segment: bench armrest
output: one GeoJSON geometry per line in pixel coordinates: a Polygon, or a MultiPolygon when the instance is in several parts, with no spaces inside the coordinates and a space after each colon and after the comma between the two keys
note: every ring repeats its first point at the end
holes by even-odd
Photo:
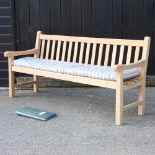
{"type": "Polygon", "coordinates": [[[138,61],[134,63],[126,64],[120,65],[116,65],[112,67],[116,72],[118,72],[129,69],[140,67],[144,67],[146,62],[145,60],[142,60],[138,61]]]}
{"type": "Polygon", "coordinates": [[[34,47],[34,49],[22,51],[6,51],[4,54],[5,57],[12,57],[25,55],[38,54],[39,50],[40,49],[35,49],[34,47]]]}

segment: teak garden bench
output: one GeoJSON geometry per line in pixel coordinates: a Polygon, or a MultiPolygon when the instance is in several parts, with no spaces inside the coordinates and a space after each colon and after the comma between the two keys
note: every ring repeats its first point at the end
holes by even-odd
{"type": "Polygon", "coordinates": [[[150,43],[150,37],[145,37],[144,40],[137,40],[115,39],[98,38],[80,37],[67,36],[51,35],[46,35],[41,33],[43,32],[39,31],[37,33],[35,48],[30,50],[24,51],[18,51],[14,52],[10,51],[5,52],[5,57],[8,57],[9,79],[9,96],[14,98],[15,92],[15,87],[20,87],[29,84],[33,84],[34,92],[37,92],[39,88],[38,76],[40,76],[69,81],[103,87],[114,89],[116,90],[116,101],[115,120],[115,124],[119,126],[122,122],[123,111],[129,110],[132,107],[138,107],[138,115],[144,115],[145,101],[145,88],[146,74],[148,59],[150,43]],[[123,105],[123,95],[125,90],[131,89],[136,87],[139,89],[138,97],[137,101],[134,102],[127,105],[123,105]],[[21,84],[14,84],[14,72],[24,73],[33,75],[33,81],[21,84]],[[23,58],[15,59],[16,56],[28,56],[23,58]],[[34,55],[34,57],[29,57],[29,55],[34,55]],[[129,76],[128,74],[129,72],[133,73],[129,76]],[[127,74],[127,78],[125,78],[125,74],[127,74]],[[53,69],[56,65],[58,67],[53,69]]]}

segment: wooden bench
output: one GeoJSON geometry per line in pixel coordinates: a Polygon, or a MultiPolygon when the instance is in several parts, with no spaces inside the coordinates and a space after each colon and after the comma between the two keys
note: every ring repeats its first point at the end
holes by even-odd
{"type": "Polygon", "coordinates": [[[43,32],[39,31],[37,33],[35,48],[30,50],[24,51],[18,51],[14,52],[10,51],[5,52],[4,56],[8,57],[9,79],[9,96],[14,98],[15,92],[15,87],[20,87],[29,84],[33,84],[34,92],[37,92],[39,88],[38,76],[40,76],[63,80],[86,84],[114,89],[116,90],[116,101],[115,124],[119,126],[122,122],[122,116],[123,112],[133,107],[138,107],[138,115],[144,115],[145,99],[145,85],[147,65],[149,52],[150,42],[150,37],[145,37],[144,40],[133,40],[117,39],[95,38],[66,36],[52,35],[46,35],[41,33],[43,32]],[[81,64],[88,64],[98,66],[111,66],[116,74],[116,80],[105,80],[92,78],[84,76],[78,76],[47,71],[37,69],[18,66],[14,66],[13,63],[16,56],[25,56],[28,55],[34,55],[35,58],[47,59],[61,61],[69,63],[69,62],[81,64]],[[123,100],[123,94],[125,90],[131,89],[136,87],[139,89],[138,99],[134,102],[126,105],[124,105],[123,100]],[[33,81],[21,84],[14,84],[14,72],[24,73],[33,75],[33,81]],[[134,78],[126,80],[123,79],[123,71],[133,68],[139,68],[140,74],[134,78]]]}

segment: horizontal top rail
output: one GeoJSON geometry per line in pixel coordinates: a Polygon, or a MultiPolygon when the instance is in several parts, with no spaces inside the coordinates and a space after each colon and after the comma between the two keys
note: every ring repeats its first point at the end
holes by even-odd
{"type": "Polygon", "coordinates": [[[41,34],[40,37],[40,39],[47,40],[57,40],[71,42],[69,41],[74,42],[78,42],[91,43],[102,44],[117,45],[132,46],[143,46],[144,44],[144,40],[133,40],[123,39],[119,39],[103,38],[98,38],[84,37],[78,36],[80,37],[71,36],[55,35],[51,35],[41,34]]]}

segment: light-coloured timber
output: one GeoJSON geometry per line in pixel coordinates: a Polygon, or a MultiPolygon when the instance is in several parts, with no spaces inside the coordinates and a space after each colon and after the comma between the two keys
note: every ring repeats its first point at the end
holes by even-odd
{"type": "Polygon", "coordinates": [[[61,41],[58,41],[58,44],[56,56],[56,60],[58,61],[60,56],[60,53],[61,41]]]}
{"type": "Polygon", "coordinates": [[[72,42],[69,42],[69,47],[67,55],[67,62],[70,62],[71,56],[72,44],[72,42]]]}
{"type": "Polygon", "coordinates": [[[9,79],[9,96],[14,98],[15,94],[15,87],[21,87],[28,84],[33,84],[35,93],[39,90],[39,83],[38,76],[40,76],[62,80],[75,82],[113,89],[116,90],[116,99],[115,122],[116,125],[121,125],[123,118],[123,111],[128,110],[133,107],[138,107],[138,115],[144,115],[145,105],[145,90],[146,74],[150,44],[150,37],[145,37],[144,40],[137,40],[117,39],[101,38],[79,37],[72,36],[50,35],[46,35],[41,33],[43,32],[39,31],[37,33],[35,48],[30,50],[24,51],[19,51],[15,52],[9,51],[5,52],[4,56],[8,57],[9,79]],[[92,64],[90,65],[106,66],[110,65],[116,73],[116,80],[112,81],[96,79],[92,78],[70,75],[40,70],[30,68],[13,66],[13,62],[16,56],[24,56],[27,55],[34,55],[35,58],[41,58],[46,59],[63,61],[75,63],[92,64]],[[127,105],[124,105],[123,97],[124,91],[128,90],[134,88],[139,88],[138,98],[136,101],[127,105]],[[14,84],[14,72],[24,73],[33,75],[33,81],[21,84],[14,84]],[[123,71],[132,68],[140,68],[140,75],[134,78],[125,81],[123,78],[123,71]],[[142,48],[142,56],[143,57],[139,58],[139,53],[142,48]],[[127,52],[124,50],[127,49],[127,52]],[[130,57],[134,56],[134,58],[130,57]],[[112,55],[109,54],[112,53],[112,55]],[[130,61],[133,60],[133,62],[130,61]],[[97,62],[97,64],[94,63],[97,62]]]}
{"type": "Polygon", "coordinates": [[[138,106],[138,104],[141,104],[137,101],[132,103],[131,103],[127,105],[123,106],[123,110],[126,111],[130,110],[133,106],[134,107],[138,106]]]}
{"type": "Polygon", "coordinates": [[[45,40],[42,40],[42,44],[41,47],[42,45],[41,50],[40,58],[42,58],[43,60],[44,56],[45,46],[45,40]]]}
{"type": "Polygon", "coordinates": [[[46,51],[46,55],[45,59],[49,59],[49,53],[50,49],[49,51],[50,47],[50,40],[48,40],[47,43],[46,51]]]}
{"type": "Polygon", "coordinates": [[[117,47],[115,44],[113,47],[112,59],[111,66],[114,66],[116,61],[116,57],[117,47]]]}
{"type": "Polygon", "coordinates": [[[76,63],[77,54],[78,46],[78,42],[75,42],[74,53],[73,59],[73,63],[76,63]]]}
{"type": "Polygon", "coordinates": [[[126,64],[129,64],[131,60],[132,48],[132,46],[128,46],[128,48],[127,59],[126,64]]]}
{"type": "Polygon", "coordinates": [[[135,55],[134,60],[134,62],[138,61],[140,49],[140,47],[136,47],[135,55]]]}
{"type": "Polygon", "coordinates": [[[33,55],[38,54],[39,50],[37,49],[30,49],[32,50],[21,51],[15,52],[17,51],[8,51],[4,53],[5,58],[6,57],[11,57],[21,56],[25,55],[23,56],[28,55],[33,55]]]}
{"type": "Polygon", "coordinates": [[[91,64],[94,64],[96,52],[96,44],[94,44],[93,47],[91,60],[91,64]]]}
{"type": "Polygon", "coordinates": [[[81,45],[80,50],[79,63],[81,64],[82,63],[83,53],[84,47],[84,43],[82,41],[81,45]]]}
{"type": "Polygon", "coordinates": [[[103,51],[102,53],[103,48],[103,44],[100,44],[99,51],[99,53],[97,65],[101,65],[102,57],[102,55],[103,51]]]}
{"type": "MultiPolygon", "coordinates": [[[[34,55],[35,58],[39,58],[40,51],[41,47],[41,43],[40,36],[42,33],[41,31],[38,31],[36,37],[35,49],[38,49],[37,53],[35,54],[34,55]]],[[[37,75],[33,75],[33,81],[36,81],[34,82],[33,83],[33,90],[35,93],[39,91],[39,77],[37,75]]],[[[48,51],[47,52],[48,54],[48,51]]]]}
{"type": "Polygon", "coordinates": [[[133,40],[121,39],[117,39],[101,38],[85,37],[70,36],[54,35],[48,35],[42,34],[40,37],[41,40],[58,40],[72,42],[79,42],[90,43],[103,44],[116,45],[131,46],[142,46],[143,43],[144,45],[144,40],[133,40]]]}
{"type": "Polygon", "coordinates": [[[41,76],[45,76],[46,73],[46,77],[62,80],[67,81],[77,82],[79,83],[92,85],[101,87],[105,87],[113,89],[116,89],[116,82],[114,81],[110,81],[95,79],[84,77],[70,75],[66,75],[64,74],[51,72],[39,70],[34,69],[24,68],[24,69],[23,71],[23,67],[12,66],[12,70],[15,72],[17,72],[36,75],[41,76]]]}
{"type": "Polygon", "coordinates": [[[106,48],[105,55],[104,66],[108,66],[109,55],[110,51],[109,53],[110,47],[110,45],[107,45],[106,48]]]}
{"type": "Polygon", "coordinates": [[[55,59],[54,58],[55,50],[55,40],[53,40],[52,47],[51,56],[51,60],[55,59]]]}
{"type": "Polygon", "coordinates": [[[65,56],[66,46],[66,42],[64,42],[63,45],[63,49],[62,56],[61,60],[64,61],[65,60],[65,56]]]}
{"type": "Polygon", "coordinates": [[[86,51],[85,64],[88,64],[89,59],[90,47],[90,43],[88,43],[87,46],[86,51]]]}
{"type": "Polygon", "coordinates": [[[36,81],[29,81],[27,82],[15,84],[15,88],[20,88],[24,86],[31,85],[36,83],[36,81]]]}
{"type": "Polygon", "coordinates": [[[124,46],[122,45],[120,49],[119,62],[119,64],[122,64],[123,60],[124,52],[124,46]]]}

